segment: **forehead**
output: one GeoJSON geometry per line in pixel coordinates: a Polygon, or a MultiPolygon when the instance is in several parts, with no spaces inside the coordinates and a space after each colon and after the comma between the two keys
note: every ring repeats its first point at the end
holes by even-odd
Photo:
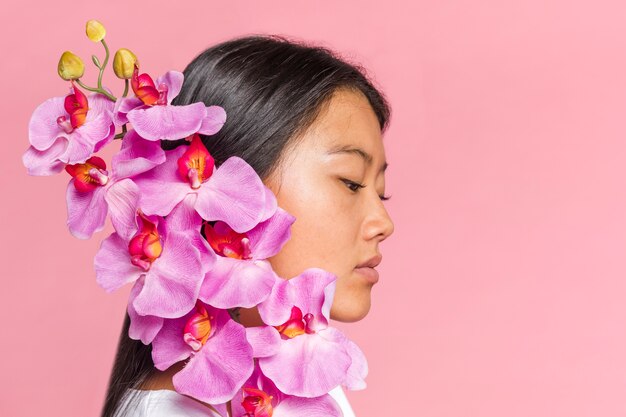
{"type": "Polygon", "coordinates": [[[380,126],[378,119],[368,100],[362,93],[344,90],[340,90],[335,93],[322,110],[319,115],[306,132],[299,145],[310,151],[325,154],[332,154],[336,151],[348,148],[360,148],[375,159],[384,161],[385,157],[380,126]]]}

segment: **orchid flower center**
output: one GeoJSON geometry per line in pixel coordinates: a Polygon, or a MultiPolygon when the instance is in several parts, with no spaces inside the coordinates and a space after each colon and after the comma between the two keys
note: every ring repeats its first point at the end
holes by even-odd
{"type": "Polygon", "coordinates": [[[106,163],[100,158],[95,156],[88,159],[85,163],[79,164],[67,165],[65,169],[74,179],[74,186],[78,192],[90,192],[96,189],[97,187],[107,185],[109,178],[106,169],[106,163]]]}
{"type": "Polygon", "coordinates": [[[253,388],[244,387],[242,390],[243,397],[242,406],[246,412],[243,417],[272,417],[273,413],[273,409],[271,401],[274,398],[261,390],[253,388]]]}
{"type": "Polygon", "coordinates": [[[71,123],[67,118],[66,116],[59,116],[56,121],[58,126],[67,134],[72,133],[74,129],[71,123]]]}
{"type": "Polygon", "coordinates": [[[72,83],[71,94],[65,97],[64,106],[65,111],[69,114],[70,118],[69,121],[65,115],[59,116],[56,121],[58,126],[67,134],[71,133],[85,123],[88,110],[88,101],[86,96],[77,88],[72,83]]]}
{"type": "Polygon", "coordinates": [[[207,241],[215,252],[217,254],[221,256],[242,260],[252,259],[250,244],[250,240],[245,233],[237,233],[224,222],[218,221],[213,226],[209,223],[205,221],[203,229],[204,235],[207,241]]]}
{"type": "Polygon", "coordinates": [[[211,322],[212,317],[210,317],[205,307],[198,303],[196,306],[196,310],[186,323],[183,332],[183,338],[186,344],[188,344],[195,352],[199,351],[209,338],[212,327],[211,322]]]}
{"type": "Polygon", "coordinates": [[[152,106],[155,105],[163,105],[167,104],[167,87],[163,88],[163,83],[159,86],[161,90],[157,89],[153,80],[148,74],[138,74],[138,66],[135,64],[134,70],[131,79],[131,86],[136,97],[141,100],[144,105],[152,106]]]}
{"type": "Polygon", "coordinates": [[[167,105],[168,99],[168,87],[166,84],[162,83],[163,84],[160,84],[158,88],[159,96],[157,100],[156,105],[167,105]]]}
{"type": "Polygon", "coordinates": [[[297,306],[293,306],[291,312],[290,318],[286,322],[279,326],[274,326],[278,331],[283,339],[290,339],[303,334],[311,334],[316,332],[311,327],[314,316],[310,313],[308,313],[303,316],[302,311],[297,306]]]}
{"type": "Polygon", "coordinates": [[[156,224],[152,222],[144,215],[140,211],[139,215],[141,222],[140,229],[129,242],[129,252],[132,264],[139,267],[145,271],[149,270],[152,264],[162,253],[162,246],[159,233],[156,224]]]}
{"type": "Polygon", "coordinates": [[[194,134],[186,151],[178,160],[178,171],[179,175],[183,181],[188,182],[192,189],[199,189],[202,183],[209,179],[213,172],[214,166],[214,160],[202,142],[201,138],[198,134],[194,134]]]}

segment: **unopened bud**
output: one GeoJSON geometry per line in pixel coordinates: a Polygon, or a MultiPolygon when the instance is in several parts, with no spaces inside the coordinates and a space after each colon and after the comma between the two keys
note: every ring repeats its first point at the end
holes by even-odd
{"type": "Polygon", "coordinates": [[[58,73],[61,78],[67,81],[79,79],[84,73],[85,66],[81,58],[69,51],[65,51],[62,55],[59,61],[58,66],[58,73]]]}
{"type": "Polygon", "coordinates": [[[96,42],[100,42],[104,38],[106,34],[106,30],[104,26],[100,22],[96,20],[89,20],[86,24],[86,32],[87,36],[91,41],[96,42]]]}
{"type": "Polygon", "coordinates": [[[119,78],[124,79],[128,79],[132,78],[133,73],[135,65],[138,64],[137,58],[134,53],[129,50],[125,48],[120,48],[115,54],[113,62],[113,68],[115,75],[119,78]]]}

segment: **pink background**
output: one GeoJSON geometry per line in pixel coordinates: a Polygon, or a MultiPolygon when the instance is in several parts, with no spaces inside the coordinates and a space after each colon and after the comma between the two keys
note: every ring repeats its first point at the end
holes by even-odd
{"type": "Polygon", "coordinates": [[[66,93],[66,85],[55,74],[58,55],[67,48],[85,57],[102,51],[83,36],[84,21],[96,17],[106,25],[111,48],[129,47],[138,54],[144,69],[153,74],[184,67],[202,49],[221,40],[254,32],[283,34],[327,45],[366,66],[393,103],[393,121],[387,136],[389,209],[396,225],[395,235],[383,244],[384,259],[370,315],[361,322],[339,326],[361,345],[371,364],[367,390],[347,393],[358,416],[509,416],[626,416],[626,7],[623,1],[429,1],[225,2],[139,2],[65,3],[24,0],[3,6],[0,27],[3,132],[1,157],[0,254],[2,263],[0,416],[93,416],[100,412],[129,288],[108,295],[96,285],[91,261],[105,232],[86,242],[72,238],[65,228],[65,175],[46,178],[27,177],[20,158],[27,145],[27,124],[31,111],[43,100],[66,93]]]}

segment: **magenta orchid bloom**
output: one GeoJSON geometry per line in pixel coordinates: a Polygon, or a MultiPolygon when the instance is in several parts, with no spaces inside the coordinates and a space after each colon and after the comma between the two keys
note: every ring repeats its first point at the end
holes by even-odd
{"type": "Polygon", "coordinates": [[[70,232],[76,237],[82,239],[89,239],[94,232],[102,230],[104,226],[108,210],[105,199],[107,191],[110,186],[109,175],[104,160],[96,156],[92,156],[83,163],[65,166],[65,170],[73,177],[67,185],[66,197],[68,216],[67,222],[70,232]]]}
{"type": "MultiPolygon", "coordinates": [[[[150,344],[163,325],[164,321],[162,317],[150,315],[139,315],[134,306],[135,300],[142,290],[145,283],[145,276],[141,276],[132,287],[127,309],[130,320],[129,337],[135,340],[140,340],[145,344],[150,344]]],[[[189,195],[174,211],[167,219],[167,225],[169,229],[187,232],[187,236],[190,244],[195,246],[202,251],[207,248],[206,242],[200,234],[202,221],[190,204],[189,195]]],[[[128,180],[132,186],[127,186],[129,192],[124,195],[121,191],[114,194],[120,198],[111,202],[112,207],[116,208],[118,215],[113,217],[116,230],[124,236],[131,238],[135,225],[133,216],[133,223],[123,223],[123,213],[133,211],[138,204],[140,198],[138,190],[132,181],[128,180]]]]}
{"type": "Polygon", "coordinates": [[[198,135],[194,134],[189,146],[181,146],[171,151],[166,151],[166,161],[153,169],[133,178],[142,193],[142,210],[147,214],[167,216],[173,208],[189,194],[194,194],[195,200],[193,207],[205,221],[224,221],[236,232],[245,232],[272,216],[276,212],[277,204],[275,196],[263,183],[252,167],[239,157],[228,158],[219,168],[214,169],[214,161],[198,135]]]}
{"type": "MultiPolygon", "coordinates": [[[[76,238],[88,239],[96,232],[103,229],[111,201],[128,198],[124,195],[108,196],[113,184],[127,177],[139,174],[152,168],[165,160],[165,154],[157,142],[151,142],[143,140],[132,130],[126,134],[120,152],[113,157],[113,166],[111,175],[106,169],[106,164],[101,158],[94,156],[81,164],[66,165],[65,169],[72,177],[67,187],[66,196],[68,215],[67,223],[70,231],[76,238]]],[[[112,188],[117,192],[138,194],[138,190],[130,190],[127,182],[125,186],[112,188]]],[[[118,219],[113,219],[114,223],[118,219]]]]}
{"type": "Polygon", "coordinates": [[[173,384],[177,392],[211,404],[225,403],[231,399],[253,372],[252,348],[247,341],[245,327],[231,319],[227,311],[216,309],[199,301],[192,310],[181,318],[165,320],[162,328],[152,342],[152,356],[156,369],[165,370],[177,362],[190,358],[184,368],[173,376],[173,384]]]}
{"type": "Polygon", "coordinates": [[[130,122],[139,135],[147,140],[156,141],[163,139],[170,140],[181,139],[196,133],[211,135],[217,133],[226,121],[226,114],[223,108],[218,106],[206,106],[200,102],[187,105],[171,105],[172,100],[179,94],[183,83],[184,75],[177,71],[170,71],[157,79],[156,84],[148,74],[139,74],[136,66],[131,81],[135,97],[118,99],[115,105],[115,121],[118,126],[130,122]]]}
{"type": "Polygon", "coordinates": [[[340,417],[344,416],[341,409],[331,395],[327,394],[312,398],[307,398],[292,396],[282,393],[269,378],[263,375],[259,368],[256,366],[252,374],[232,401],[232,413],[233,417],[340,417]]]}
{"type": "Polygon", "coordinates": [[[92,94],[87,97],[77,88],[72,83],[71,94],[65,97],[55,97],[47,100],[36,108],[31,117],[29,124],[29,136],[30,146],[24,154],[22,160],[30,175],[50,175],[60,172],[66,164],[84,163],[91,155],[113,139],[115,132],[115,126],[112,118],[113,102],[101,94],[92,94]]]}
{"type": "Polygon", "coordinates": [[[280,391],[291,395],[310,398],[322,395],[339,385],[343,385],[350,389],[359,389],[365,386],[364,379],[367,374],[367,365],[365,357],[358,347],[337,329],[328,326],[331,306],[334,295],[336,275],[318,268],[309,268],[298,276],[288,280],[279,278],[267,300],[259,304],[259,312],[262,319],[268,326],[248,328],[247,333],[262,372],[274,382],[280,391]]]}
{"type": "Polygon", "coordinates": [[[275,282],[275,274],[265,260],[277,254],[285,243],[290,237],[290,227],[296,218],[278,207],[275,214],[269,219],[260,223],[248,232],[237,233],[224,222],[219,221],[212,225],[208,223],[204,223],[204,235],[212,249],[218,256],[215,265],[206,275],[199,296],[201,300],[218,308],[253,307],[268,297],[275,282]]]}
{"type": "MultiPolygon", "coordinates": [[[[155,216],[147,216],[136,207],[132,212],[136,213],[134,226],[122,213],[130,211],[137,200],[136,194],[129,192],[126,198],[120,198],[120,203],[110,208],[118,213],[112,217],[116,231],[104,240],[95,258],[96,279],[99,285],[109,292],[113,291],[130,282],[135,282],[144,276],[143,285],[133,301],[133,309],[140,316],[156,316],[164,318],[176,318],[185,314],[195,305],[204,275],[212,267],[216,256],[202,246],[194,244],[199,240],[194,238],[193,231],[180,229],[176,226],[183,208],[173,211],[168,219],[162,219],[155,216]]],[[[124,185],[130,190],[134,184],[129,180],[124,185]]]]}

